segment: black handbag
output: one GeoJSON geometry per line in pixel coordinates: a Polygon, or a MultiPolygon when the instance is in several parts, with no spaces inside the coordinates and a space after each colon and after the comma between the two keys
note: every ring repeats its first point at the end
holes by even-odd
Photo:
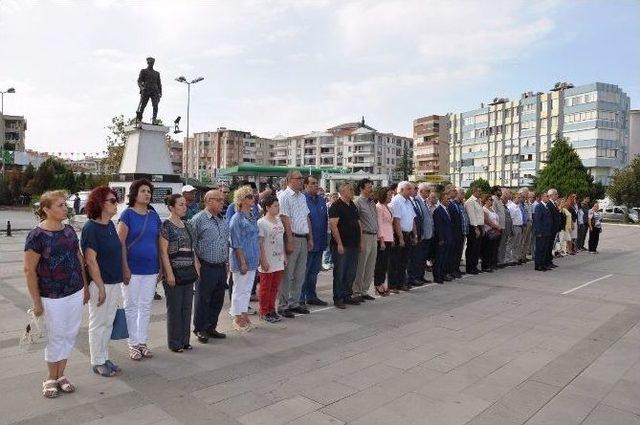
{"type": "MultiPolygon", "coordinates": [[[[193,262],[189,266],[179,267],[172,267],[172,269],[177,285],[186,285],[193,284],[199,277],[194,262],[194,255],[193,250],[185,251],[180,251],[180,250],[175,253],[170,255],[170,260],[175,260],[181,258],[189,259],[193,262]]],[[[190,231],[186,228],[188,234],[191,242],[191,246],[193,246],[193,242],[190,231]]]]}

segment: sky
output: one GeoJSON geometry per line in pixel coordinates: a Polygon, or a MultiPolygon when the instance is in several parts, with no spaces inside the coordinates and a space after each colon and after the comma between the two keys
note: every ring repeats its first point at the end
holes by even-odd
{"type": "MultiPolygon", "coordinates": [[[[396,0],[379,1],[323,0],[121,1],[117,0],[71,1],[0,0],[0,90],[15,86],[16,93],[4,95],[5,114],[25,115],[28,123],[26,148],[51,152],[103,152],[108,125],[114,115],[134,116],[138,100],[137,76],[147,56],[154,56],[164,85],[159,116],[166,124],[182,115],[181,130],[186,128],[187,86],[174,81],[179,76],[205,79],[191,88],[190,132],[212,131],[219,127],[249,131],[263,137],[306,134],[365,117],[366,123],[380,131],[412,136],[412,121],[420,116],[470,110],[496,97],[519,98],[524,91],[547,91],[559,80],[581,85],[597,81],[618,84],[631,98],[631,109],[640,107],[640,1],[495,0],[467,1],[396,0]]],[[[144,117],[150,117],[150,103],[144,117]]]]}

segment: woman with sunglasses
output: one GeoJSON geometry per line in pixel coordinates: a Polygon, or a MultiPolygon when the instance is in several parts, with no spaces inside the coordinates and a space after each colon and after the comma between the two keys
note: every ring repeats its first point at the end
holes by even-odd
{"type": "Polygon", "coordinates": [[[90,294],[89,309],[89,342],[92,371],[104,377],[112,377],[121,370],[110,360],[108,348],[114,320],[121,293],[121,285],[123,281],[122,258],[122,248],[112,218],[116,214],[118,201],[116,191],[106,186],[100,186],[90,192],[85,209],[89,219],[83,227],[81,237],[81,244],[89,273],[89,290],[90,294]]]}

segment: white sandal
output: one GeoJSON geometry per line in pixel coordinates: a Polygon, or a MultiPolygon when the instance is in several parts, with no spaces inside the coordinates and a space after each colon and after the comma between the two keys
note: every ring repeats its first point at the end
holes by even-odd
{"type": "Polygon", "coordinates": [[[43,382],[42,389],[42,393],[45,398],[55,398],[59,396],[58,382],[55,380],[46,380],[43,382]]]}
{"type": "Polygon", "coordinates": [[[59,378],[58,377],[57,383],[61,391],[65,393],[71,393],[75,392],[76,389],[74,385],[69,381],[67,377],[63,376],[59,378]]]}

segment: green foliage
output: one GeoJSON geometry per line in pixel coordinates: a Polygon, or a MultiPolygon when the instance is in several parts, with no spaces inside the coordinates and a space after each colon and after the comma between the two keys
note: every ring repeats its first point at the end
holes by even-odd
{"type": "Polygon", "coordinates": [[[407,182],[409,175],[413,174],[414,168],[413,158],[411,153],[406,146],[403,150],[402,156],[397,166],[396,171],[402,174],[402,180],[407,182]]]}
{"type": "Polygon", "coordinates": [[[593,178],[588,172],[574,148],[568,143],[567,139],[558,134],[553,142],[553,146],[549,152],[545,167],[542,169],[534,179],[534,185],[537,192],[545,191],[551,188],[556,188],[560,196],[566,196],[571,193],[575,193],[581,196],[590,196],[602,190],[602,185],[598,185],[594,184],[593,178]]]}
{"type": "Polygon", "coordinates": [[[103,161],[107,174],[117,173],[121,163],[127,138],[125,127],[135,124],[135,118],[125,119],[123,115],[120,115],[112,118],[111,124],[106,127],[109,131],[106,137],[107,147],[107,153],[103,161]]]}
{"type": "Polygon", "coordinates": [[[607,191],[608,195],[613,199],[616,204],[625,205],[632,207],[636,206],[640,206],[640,155],[636,155],[630,164],[626,167],[615,172],[613,177],[612,182],[607,191]]]}
{"type": "Polygon", "coordinates": [[[482,193],[490,193],[491,191],[491,187],[490,183],[486,180],[482,178],[479,178],[471,182],[469,189],[466,191],[465,196],[467,198],[471,196],[473,188],[478,187],[479,187],[482,193]]]}

